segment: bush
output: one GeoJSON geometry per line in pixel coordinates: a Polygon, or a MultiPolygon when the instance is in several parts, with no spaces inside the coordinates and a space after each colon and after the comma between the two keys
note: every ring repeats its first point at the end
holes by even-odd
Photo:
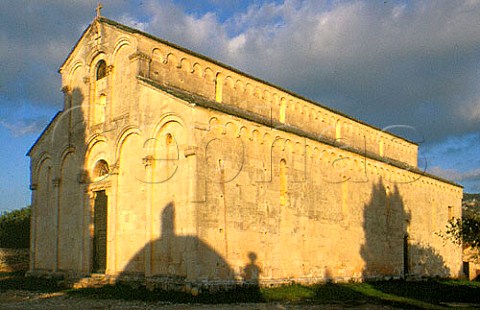
{"type": "Polygon", "coordinates": [[[30,243],[30,226],[31,208],[26,206],[25,208],[8,212],[0,216],[0,248],[28,248],[30,243]]]}

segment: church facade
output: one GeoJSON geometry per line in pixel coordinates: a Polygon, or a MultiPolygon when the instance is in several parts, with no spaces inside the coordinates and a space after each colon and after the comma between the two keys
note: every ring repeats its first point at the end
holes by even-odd
{"type": "Polygon", "coordinates": [[[340,281],[417,276],[459,277],[462,269],[461,248],[445,242],[435,234],[443,230],[449,218],[461,215],[462,186],[426,173],[417,167],[417,144],[359,121],[201,55],[105,18],[98,16],[86,30],[61,67],[64,108],[54,118],[30,150],[32,203],[30,275],[61,274],[73,277],[103,274],[111,279],[134,278],[191,287],[248,283],[264,285],[294,282],[309,283],[331,280],[340,281]]]}

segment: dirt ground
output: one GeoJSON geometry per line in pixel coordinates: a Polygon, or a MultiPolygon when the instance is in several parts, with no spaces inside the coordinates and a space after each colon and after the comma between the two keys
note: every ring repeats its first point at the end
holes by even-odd
{"type": "MultiPolygon", "coordinates": [[[[296,305],[269,303],[253,303],[231,304],[208,305],[202,304],[176,304],[164,302],[149,303],[140,301],[131,301],[107,299],[97,299],[75,296],[69,296],[63,292],[49,293],[44,293],[19,290],[8,290],[4,292],[0,292],[0,309],[6,310],[13,309],[70,309],[74,310],[113,309],[160,309],[179,310],[202,309],[233,310],[247,309],[262,310],[307,309],[342,309],[347,308],[341,305],[296,305]]],[[[396,309],[388,306],[366,304],[359,307],[354,307],[357,309],[396,309]]]]}

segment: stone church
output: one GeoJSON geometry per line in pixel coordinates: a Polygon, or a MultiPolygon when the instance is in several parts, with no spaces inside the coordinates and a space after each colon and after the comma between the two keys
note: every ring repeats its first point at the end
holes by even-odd
{"type": "Polygon", "coordinates": [[[444,242],[438,235],[450,218],[461,215],[462,186],[426,173],[417,166],[417,144],[348,116],[202,55],[98,15],[84,32],[60,68],[64,105],[28,152],[31,160],[32,218],[29,275],[63,275],[76,278],[102,275],[112,281],[134,279],[169,287],[205,287],[244,284],[272,285],[295,282],[304,283],[432,276],[459,277],[462,269],[461,248],[444,242]]]}

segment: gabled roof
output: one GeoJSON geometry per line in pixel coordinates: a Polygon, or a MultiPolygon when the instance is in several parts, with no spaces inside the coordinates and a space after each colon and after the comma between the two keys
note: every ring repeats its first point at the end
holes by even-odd
{"type": "Polygon", "coordinates": [[[30,148],[26,154],[26,156],[31,156],[31,153],[43,137],[46,132],[48,131],[57,119],[61,113],[61,111],[58,111],[45,128],[41,133],[34,143],[30,148]]]}
{"type": "Polygon", "coordinates": [[[142,31],[119,23],[104,17],[97,17],[85,30],[80,38],[69,54],[60,68],[64,66],[86,34],[95,22],[104,23],[126,32],[133,34],[137,34],[171,47],[193,56],[204,60],[224,68],[238,74],[266,85],[277,89],[299,99],[315,105],[336,114],[373,129],[384,132],[389,135],[414,145],[419,145],[415,142],[393,133],[383,131],[382,129],[343,113],[333,109],[286,89],[248,74],[237,69],[201,54],[195,52],[181,46],[175,44],[142,31]]]}

